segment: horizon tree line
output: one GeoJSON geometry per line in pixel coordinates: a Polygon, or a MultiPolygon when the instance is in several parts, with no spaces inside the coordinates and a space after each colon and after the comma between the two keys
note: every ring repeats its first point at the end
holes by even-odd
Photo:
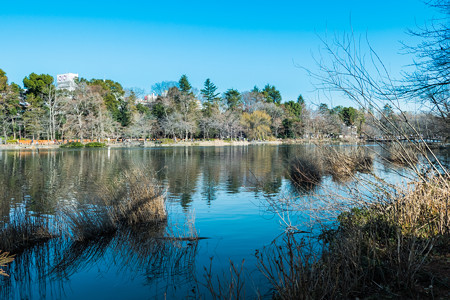
{"type": "MultiPolygon", "coordinates": [[[[345,135],[376,136],[381,134],[374,125],[373,113],[360,108],[337,106],[330,108],[324,102],[316,106],[307,105],[301,94],[296,101],[282,101],[281,93],[273,85],[267,84],[262,90],[255,86],[252,90],[242,92],[231,88],[220,94],[215,84],[208,77],[200,91],[192,87],[186,75],[182,75],[178,81],[163,81],[152,86],[152,91],[157,94],[156,100],[150,103],[139,103],[137,94],[143,93],[134,89],[124,89],[120,83],[110,80],[78,78],[75,91],[59,90],[54,84],[54,78],[50,75],[32,73],[23,79],[24,89],[14,83],[9,84],[6,73],[0,69],[0,136],[8,140],[15,140],[19,138],[56,140],[54,139],[95,139],[100,140],[122,138],[141,138],[148,139],[171,138],[175,140],[187,140],[196,138],[209,139],[229,139],[246,138],[252,140],[264,140],[278,138],[331,138],[345,135]]],[[[439,134],[438,117],[430,112],[410,115],[427,136],[439,134]]],[[[390,122],[401,122],[401,118],[393,111],[392,107],[385,107],[391,110],[388,114],[380,114],[378,121],[383,121],[389,114],[390,122]]]]}

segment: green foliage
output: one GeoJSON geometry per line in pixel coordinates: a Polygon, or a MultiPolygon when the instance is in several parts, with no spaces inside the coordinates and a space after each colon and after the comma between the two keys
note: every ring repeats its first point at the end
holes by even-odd
{"type": "Polygon", "coordinates": [[[179,85],[180,91],[184,92],[185,93],[189,93],[191,91],[192,87],[188,80],[187,76],[186,75],[182,75],[179,81],[179,85]]]}
{"type": "Polygon", "coordinates": [[[294,125],[294,120],[292,119],[287,119],[289,118],[282,120],[283,131],[282,136],[285,138],[294,138],[296,137],[295,133],[293,129],[294,125]]]}
{"type": "Polygon", "coordinates": [[[84,147],[89,148],[101,148],[106,147],[106,144],[105,143],[97,142],[89,142],[91,143],[86,143],[84,146],[84,147]]]}
{"type": "Polygon", "coordinates": [[[340,110],[339,115],[339,116],[344,123],[348,126],[354,125],[358,115],[358,111],[355,108],[351,107],[344,107],[340,110]]]}
{"type": "Polygon", "coordinates": [[[156,118],[161,119],[165,116],[165,108],[163,104],[161,103],[157,103],[153,105],[151,110],[151,114],[156,117],[156,118]]]}
{"type": "Polygon", "coordinates": [[[140,113],[142,114],[149,115],[151,112],[149,107],[140,103],[139,102],[136,106],[136,110],[140,113]]]}
{"type": "Polygon", "coordinates": [[[305,103],[305,101],[301,94],[300,94],[297,99],[297,103],[303,106],[305,103]]]}
{"type": "Polygon", "coordinates": [[[270,103],[280,104],[282,100],[282,98],[280,93],[275,87],[268,84],[264,87],[264,88],[262,92],[267,102],[270,103]]]}
{"type": "Polygon", "coordinates": [[[11,140],[6,140],[6,143],[9,144],[16,144],[18,140],[16,139],[9,139],[11,140]]]}
{"type": "Polygon", "coordinates": [[[0,92],[5,91],[7,87],[8,76],[7,78],[6,73],[7,72],[4,72],[1,68],[0,70],[0,92]]]}
{"type": "Polygon", "coordinates": [[[175,142],[173,139],[165,138],[160,140],[161,144],[174,144],[175,142]]]}
{"type": "Polygon", "coordinates": [[[44,102],[43,96],[48,93],[49,86],[53,84],[54,80],[53,76],[46,74],[41,74],[39,75],[35,73],[31,73],[29,76],[24,78],[23,81],[24,86],[27,90],[26,93],[28,102],[35,106],[39,106],[43,105],[43,100],[44,102]]]}
{"type": "Polygon", "coordinates": [[[83,78],[79,79],[80,82],[86,82],[90,86],[96,86],[100,88],[99,92],[102,96],[105,104],[109,112],[111,113],[114,120],[122,123],[124,118],[122,114],[121,107],[125,93],[125,92],[121,84],[112,80],[92,79],[89,81],[83,78]]]}
{"type": "Polygon", "coordinates": [[[326,115],[330,113],[330,111],[327,104],[323,103],[322,103],[320,104],[319,105],[319,109],[318,107],[319,112],[323,115],[326,115]]]}
{"type": "Polygon", "coordinates": [[[125,127],[130,125],[132,122],[132,115],[135,108],[135,102],[136,98],[134,93],[132,91],[131,94],[127,97],[125,99],[121,98],[119,101],[118,112],[118,116],[117,120],[121,125],[125,127]]]}
{"type": "Polygon", "coordinates": [[[224,94],[224,98],[228,107],[228,108],[233,109],[237,107],[241,102],[241,99],[242,97],[238,90],[232,89],[228,89],[224,94]]]}
{"type": "Polygon", "coordinates": [[[302,113],[302,109],[303,109],[302,105],[293,101],[289,101],[284,104],[284,105],[287,112],[293,117],[300,119],[302,113]]]}
{"type": "Polygon", "coordinates": [[[80,142],[71,142],[64,144],[59,147],[61,148],[83,148],[84,146],[84,144],[80,142]]]}
{"type": "Polygon", "coordinates": [[[218,100],[217,95],[218,97],[219,93],[216,93],[217,87],[211,82],[209,78],[205,80],[204,87],[205,88],[201,89],[201,92],[204,98],[207,102],[212,103],[218,100]]]}

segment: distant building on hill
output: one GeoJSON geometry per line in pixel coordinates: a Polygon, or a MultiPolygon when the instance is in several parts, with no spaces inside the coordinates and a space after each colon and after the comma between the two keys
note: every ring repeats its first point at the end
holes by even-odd
{"type": "Polygon", "coordinates": [[[58,74],[57,77],[57,89],[65,89],[71,91],[75,90],[76,86],[75,79],[79,77],[78,74],[71,73],[68,73],[64,74],[58,74]]]}

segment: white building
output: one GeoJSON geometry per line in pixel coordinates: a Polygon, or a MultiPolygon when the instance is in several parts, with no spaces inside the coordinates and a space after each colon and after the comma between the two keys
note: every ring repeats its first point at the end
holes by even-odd
{"type": "Polygon", "coordinates": [[[57,89],[65,89],[71,91],[75,90],[76,86],[75,79],[79,77],[78,74],[71,73],[68,73],[64,74],[58,74],[57,77],[57,89]]]}

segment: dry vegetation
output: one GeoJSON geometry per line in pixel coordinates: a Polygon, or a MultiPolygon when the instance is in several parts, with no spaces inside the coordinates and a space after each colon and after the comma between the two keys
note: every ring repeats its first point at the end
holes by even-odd
{"type": "Polygon", "coordinates": [[[373,157],[365,148],[353,148],[347,151],[337,151],[334,147],[318,146],[320,155],[315,156],[305,155],[296,157],[289,162],[289,173],[290,177],[297,187],[308,190],[320,184],[323,175],[331,175],[333,180],[341,182],[352,178],[356,172],[367,173],[372,171],[373,163],[373,157]]]}
{"type": "Polygon", "coordinates": [[[0,231],[0,249],[16,254],[29,247],[31,247],[39,243],[45,242],[59,235],[58,229],[52,229],[51,227],[49,218],[45,216],[34,216],[22,208],[16,208],[10,216],[9,222],[3,222],[0,231]]]}
{"type": "Polygon", "coordinates": [[[306,190],[310,190],[320,183],[322,177],[323,171],[323,167],[321,161],[310,155],[304,155],[302,156],[298,156],[292,159],[289,164],[289,176],[296,186],[298,188],[306,190]]]}
{"type": "Polygon", "coordinates": [[[83,205],[63,207],[63,218],[68,226],[71,236],[78,241],[85,241],[97,238],[106,235],[114,234],[120,229],[132,226],[144,224],[157,224],[165,221],[167,217],[164,192],[150,176],[141,170],[133,170],[135,171],[125,172],[122,177],[112,182],[109,186],[104,189],[99,197],[99,203],[96,205],[83,206],[83,205]]]}
{"type": "Polygon", "coordinates": [[[412,183],[404,190],[397,188],[397,192],[384,196],[379,203],[341,213],[338,218],[336,226],[322,231],[318,241],[300,239],[296,234],[288,233],[282,243],[270,248],[258,254],[260,269],[270,281],[274,288],[276,297],[283,299],[312,299],[387,298],[436,297],[450,297],[448,286],[450,278],[443,277],[439,269],[431,269],[427,267],[435,261],[437,257],[448,254],[448,245],[449,221],[448,208],[450,197],[450,177],[437,175],[426,181],[412,183]]]}
{"type": "Polygon", "coordinates": [[[399,165],[408,166],[417,164],[421,155],[424,151],[423,147],[414,146],[406,144],[396,143],[388,145],[387,150],[388,154],[386,158],[389,162],[399,165]]]}
{"type": "MultiPolygon", "coordinates": [[[[5,267],[6,265],[14,260],[14,256],[9,255],[9,253],[7,252],[3,252],[3,254],[0,250],[0,267],[5,267]]],[[[8,276],[6,272],[1,268],[0,269],[0,276],[8,276]]]]}

